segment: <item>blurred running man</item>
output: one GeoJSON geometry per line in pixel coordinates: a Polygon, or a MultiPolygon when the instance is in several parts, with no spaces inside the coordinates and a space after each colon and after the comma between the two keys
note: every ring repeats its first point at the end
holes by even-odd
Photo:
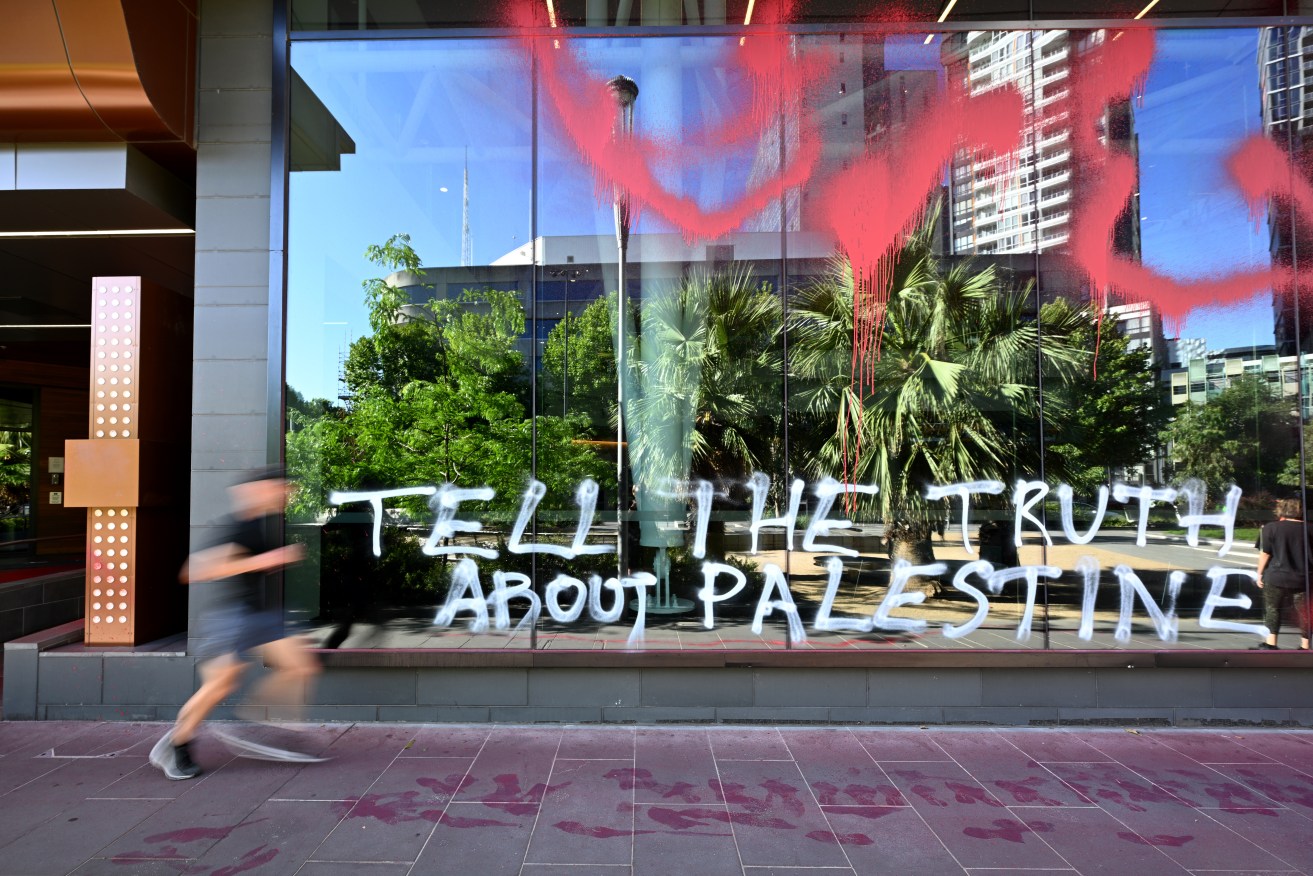
{"type": "MultiPolygon", "coordinates": [[[[265,609],[261,589],[267,575],[302,559],[305,546],[274,544],[268,536],[294,488],[279,466],[255,471],[228,490],[233,510],[218,544],[192,555],[179,576],[184,583],[214,582],[219,595],[202,619],[201,628],[206,641],[201,669],[202,684],[180,710],[175,725],[159,741],[150,752],[150,761],[172,780],[190,779],[200,774],[189,747],[206,715],[236,690],[249,663],[244,655],[256,650],[273,669],[250,699],[256,704],[288,706],[291,712],[287,717],[298,718],[307,686],[318,673],[318,664],[299,638],[286,635],[280,609],[265,609]]],[[[249,756],[306,762],[322,760],[296,751],[262,745],[230,733],[220,733],[230,746],[249,756]]]]}

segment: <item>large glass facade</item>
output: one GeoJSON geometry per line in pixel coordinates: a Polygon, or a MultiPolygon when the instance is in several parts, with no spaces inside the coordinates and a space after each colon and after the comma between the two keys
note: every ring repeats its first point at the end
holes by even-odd
{"type": "MultiPolygon", "coordinates": [[[[726,33],[503,27],[478,37],[299,39],[291,43],[286,347],[287,463],[302,484],[287,526],[311,558],[287,578],[285,610],[335,648],[887,651],[933,649],[1235,649],[1263,641],[1263,593],[1254,585],[1258,534],[1280,498],[1304,499],[1304,425],[1313,409],[1313,367],[1301,292],[1313,193],[1306,175],[1304,65],[1313,65],[1313,32],[1299,27],[1010,29],[926,33],[855,23],[841,27],[782,22],[726,33]]],[[[1293,646],[1299,612],[1283,619],[1282,645],[1293,646]]]]}

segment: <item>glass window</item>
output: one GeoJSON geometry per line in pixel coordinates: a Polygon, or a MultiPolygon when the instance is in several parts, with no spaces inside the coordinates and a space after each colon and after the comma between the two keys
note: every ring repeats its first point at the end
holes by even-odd
{"type": "Polygon", "coordinates": [[[588,9],[567,6],[555,32],[498,30],[482,38],[295,41],[288,218],[287,460],[303,483],[288,526],[311,556],[289,579],[287,609],[333,643],[350,647],[623,649],[1229,648],[1253,645],[1263,621],[1252,544],[1275,499],[1299,491],[1300,417],[1292,396],[1310,318],[1293,299],[1303,225],[1292,221],[1305,127],[1259,59],[1306,43],[1302,29],[1003,29],[915,35],[851,23],[842,29],[797,27],[772,33],[571,30],[588,9]]]}

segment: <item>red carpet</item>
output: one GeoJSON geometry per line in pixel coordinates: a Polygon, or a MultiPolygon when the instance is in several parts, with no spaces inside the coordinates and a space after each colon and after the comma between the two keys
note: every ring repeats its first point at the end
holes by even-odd
{"type": "Polygon", "coordinates": [[[0,584],[37,577],[75,569],[83,568],[82,564],[57,564],[45,566],[32,566],[16,569],[0,570],[0,584]]]}

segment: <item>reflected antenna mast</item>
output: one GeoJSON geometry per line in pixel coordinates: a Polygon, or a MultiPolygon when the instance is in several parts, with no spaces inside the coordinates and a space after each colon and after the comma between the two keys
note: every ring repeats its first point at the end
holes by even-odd
{"type": "Polygon", "coordinates": [[[471,266],[473,261],[473,254],[472,239],[470,227],[469,197],[468,147],[465,147],[465,154],[463,188],[461,266],[471,266]]]}

